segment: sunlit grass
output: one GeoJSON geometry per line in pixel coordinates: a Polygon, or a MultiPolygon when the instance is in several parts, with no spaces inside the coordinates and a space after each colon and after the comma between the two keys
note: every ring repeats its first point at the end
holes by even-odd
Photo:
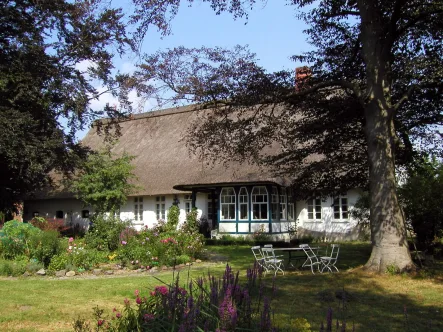
{"type": "MultiPolygon", "coordinates": [[[[441,262],[437,262],[435,270],[417,275],[380,275],[364,273],[360,267],[364,264],[370,252],[369,244],[359,243],[342,245],[338,266],[341,273],[312,275],[310,271],[288,270],[286,274],[277,276],[276,281],[278,288],[277,299],[273,302],[274,318],[280,327],[291,330],[290,321],[296,318],[305,318],[311,325],[313,331],[318,331],[321,321],[325,321],[326,312],[329,306],[334,310],[334,318],[346,319],[350,332],[354,323],[357,331],[443,331],[443,285],[441,277],[441,262]],[[344,302],[336,297],[344,290],[348,296],[345,302],[346,310],[341,309],[344,302]]],[[[135,276],[93,278],[87,279],[5,278],[0,281],[0,308],[0,331],[65,331],[72,330],[72,321],[78,317],[92,319],[92,308],[98,306],[111,312],[114,307],[122,309],[124,298],[133,299],[133,290],[138,289],[146,294],[156,285],[160,283],[152,274],[143,274],[135,276]]],[[[247,267],[252,266],[253,258],[249,246],[210,246],[207,251],[216,253],[217,263],[213,257],[210,265],[197,264],[180,272],[180,280],[184,283],[190,278],[206,274],[208,270],[220,276],[227,261],[244,276],[247,267]]],[[[172,272],[162,272],[154,276],[169,283],[172,279],[172,272]]],[[[269,274],[265,279],[269,287],[273,279],[269,274]]]]}

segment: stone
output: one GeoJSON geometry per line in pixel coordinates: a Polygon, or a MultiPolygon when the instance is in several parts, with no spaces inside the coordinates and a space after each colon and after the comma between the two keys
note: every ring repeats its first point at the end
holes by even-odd
{"type": "Polygon", "coordinates": [[[162,266],[161,270],[168,270],[168,267],[166,266],[162,266]]]}
{"type": "Polygon", "coordinates": [[[22,276],[25,277],[29,277],[31,274],[27,271],[25,271],[22,276]]]}
{"type": "Polygon", "coordinates": [[[58,277],[64,277],[66,274],[66,270],[64,269],[62,270],[56,271],[55,276],[58,277]]]}
{"type": "Polygon", "coordinates": [[[102,269],[93,269],[92,273],[95,275],[99,275],[102,274],[102,269]]]}
{"type": "Polygon", "coordinates": [[[195,259],[197,260],[194,262],[199,263],[201,263],[203,261],[199,259],[195,259]]]}
{"type": "Polygon", "coordinates": [[[37,271],[36,274],[41,276],[45,276],[46,275],[46,271],[43,269],[41,269],[37,271]]]}
{"type": "Polygon", "coordinates": [[[185,264],[181,263],[183,264],[179,264],[177,267],[181,268],[185,266],[185,264]]]}
{"type": "Polygon", "coordinates": [[[156,267],[152,267],[150,270],[151,273],[159,271],[158,270],[158,268],[156,267]]]}
{"type": "Polygon", "coordinates": [[[76,275],[76,272],[74,271],[70,271],[66,273],[67,278],[68,277],[72,277],[76,275]]]}
{"type": "Polygon", "coordinates": [[[113,275],[114,273],[114,271],[112,270],[108,270],[104,271],[104,274],[107,275],[113,275]]]}
{"type": "Polygon", "coordinates": [[[186,263],[186,266],[188,266],[192,265],[192,263],[188,263],[190,262],[186,263]]]}

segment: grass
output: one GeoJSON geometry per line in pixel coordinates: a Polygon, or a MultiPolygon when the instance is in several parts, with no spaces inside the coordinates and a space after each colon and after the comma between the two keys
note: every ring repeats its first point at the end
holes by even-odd
{"type": "MultiPolygon", "coordinates": [[[[288,271],[284,276],[280,275],[275,279],[278,287],[277,299],[273,306],[275,310],[274,317],[280,327],[291,330],[291,319],[304,318],[311,324],[313,331],[318,331],[329,307],[333,308],[334,318],[345,318],[350,332],[354,323],[356,331],[443,331],[443,294],[442,263],[437,261],[434,269],[415,275],[378,275],[365,273],[358,268],[367,260],[370,250],[369,245],[361,243],[342,244],[338,267],[341,273],[312,275],[309,271],[288,271]],[[343,301],[335,297],[344,291],[349,295],[345,304],[346,310],[342,311],[343,301]]],[[[122,308],[124,298],[134,299],[133,291],[138,288],[145,294],[160,282],[153,277],[145,275],[107,278],[73,279],[4,278],[0,283],[0,309],[0,331],[72,331],[72,322],[76,317],[91,318],[92,308],[98,306],[107,309],[110,313],[114,307],[122,308]]],[[[246,268],[252,264],[252,256],[249,246],[209,246],[208,250],[216,253],[244,275],[246,268]]],[[[215,273],[220,273],[224,270],[225,261],[199,270],[195,268],[181,273],[181,280],[186,280],[188,272],[191,277],[202,275],[208,268],[215,273]]],[[[168,283],[173,277],[169,271],[156,276],[168,283]]],[[[273,277],[268,275],[265,279],[270,287],[273,277]]]]}

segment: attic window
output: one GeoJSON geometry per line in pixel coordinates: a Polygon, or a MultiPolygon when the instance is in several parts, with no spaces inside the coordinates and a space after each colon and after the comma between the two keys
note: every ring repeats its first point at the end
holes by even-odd
{"type": "Polygon", "coordinates": [[[57,219],[62,219],[64,218],[64,214],[62,210],[58,210],[55,215],[57,219]]]}
{"type": "Polygon", "coordinates": [[[82,212],[82,218],[89,218],[90,214],[89,216],[89,210],[82,210],[81,214],[82,212]]]}

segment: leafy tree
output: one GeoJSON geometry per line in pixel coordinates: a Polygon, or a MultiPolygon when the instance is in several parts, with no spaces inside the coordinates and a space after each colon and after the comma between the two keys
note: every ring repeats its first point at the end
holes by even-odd
{"type": "Polygon", "coordinates": [[[131,163],[132,157],[125,154],[119,158],[115,157],[111,154],[110,147],[101,152],[90,154],[85,162],[84,162],[75,178],[70,182],[70,188],[77,198],[82,200],[85,204],[93,207],[96,213],[101,214],[109,211],[113,215],[126,201],[127,197],[138,187],[128,182],[135,177],[132,172],[134,167],[131,163]]]}
{"type": "Polygon", "coordinates": [[[111,76],[113,53],[122,53],[133,46],[133,42],[127,37],[121,10],[103,7],[100,0],[80,1],[56,0],[0,0],[0,175],[0,210],[11,210],[14,203],[50,183],[49,171],[53,169],[69,172],[73,169],[77,161],[85,157],[85,150],[76,143],[75,133],[97,116],[115,118],[130,110],[127,93],[131,85],[126,75],[111,76]],[[89,102],[100,95],[96,85],[104,85],[107,91],[120,96],[121,110],[107,106],[104,110],[94,111],[89,108],[89,102]],[[86,71],[77,65],[90,63],[86,71]]]}
{"type": "MultiPolygon", "coordinates": [[[[155,94],[164,91],[165,87],[174,93],[165,95],[168,101],[197,103],[203,108],[212,107],[211,111],[202,112],[202,119],[189,132],[188,143],[197,153],[220,159],[230,158],[253,161],[274,166],[277,174],[295,176],[293,184],[299,194],[313,195],[336,193],[356,186],[369,189],[371,200],[370,217],[373,249],[366,268],[383,272],[387,266],[395,265],[402,270],[413,266],[406,240],[405,221],[401,212],[396,191],[395,165],[407,165],[427,152],[425,148],[431,143],[432,152],[441,154],[442,136],[434,126],[442,124],[443,55],[443,2],[432,0],[334,0],[328,1],[292,0],[288,2],[310,26],[306,31],[314,50],[293,58],[309,65],[294,90],[292,72],[267,73],[255,63],[255,56],[240,46],[231,51],[217,48],[186,49],[182,47],[148,56],[140,67],[139,76],[147,81],[144,91],[155,94]],[[274,147],[273,142],[280,142],[281,150],[274,147]],[[308,188],[319,188],[315,194],[308,188]],[[151,82],[162,82],[157,87],[151,82]]],[[[180,1],[139,1],[134,18],[143,22],[139,29],[141,35],[149,22],[142,19],[155,17],[157,22],[163,22],[163,32],[168,34],[170,20],[177,12],[180,1]]],[[[256,4],[255,0],[236,1],[206,0],[217,13],[230,12],[236,18],[248,15],[248,9],[256,4]]]]}
{"type": "Polygon", "coordinates": [[[406,218],[410,223],[416,235],[419,246],[424,249],[432,250],[433,242],[437,239],[443,237],[443,163],[433,160],[424,162],[423,164],[415,168],[405,184],[400,187],[399,194],[404,207],[406,218]]]}

